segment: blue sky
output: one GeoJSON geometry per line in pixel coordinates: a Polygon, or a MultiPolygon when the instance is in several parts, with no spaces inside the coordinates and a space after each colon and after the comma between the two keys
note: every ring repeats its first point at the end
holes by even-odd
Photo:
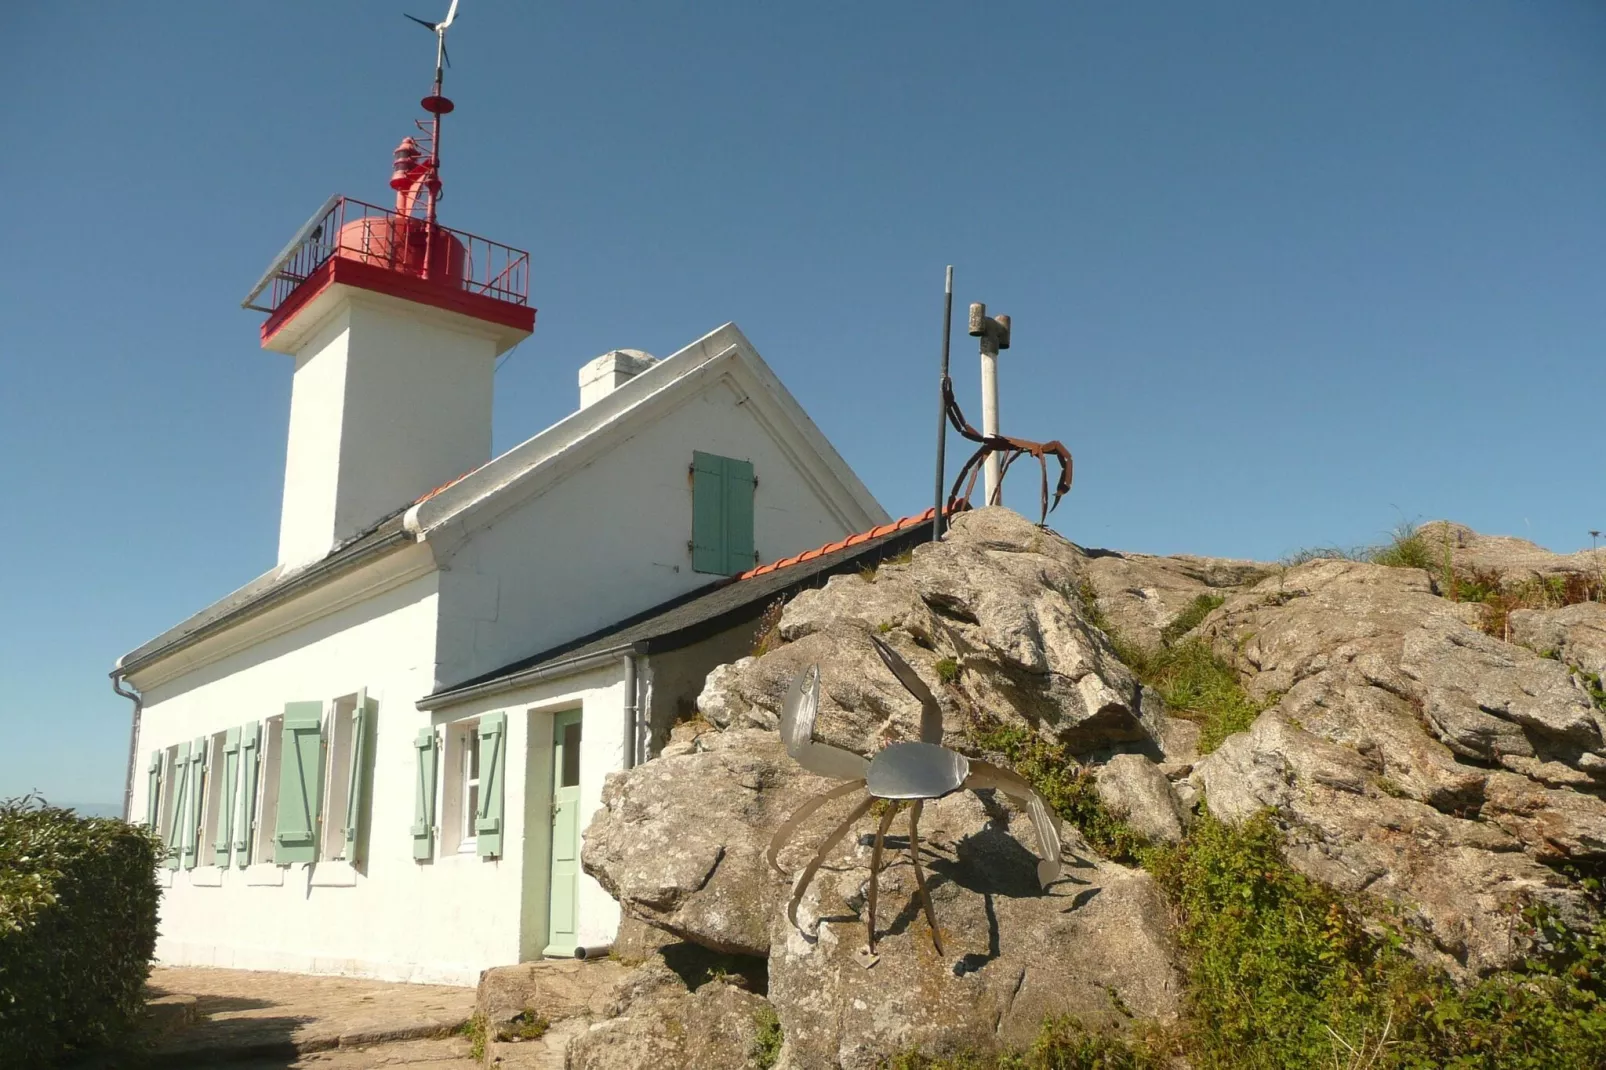
{"type": "MultiPolygon", "coordinates": [[[[1605,525],[1602,356],[1606,261],[1606,8],[1594,3],[1096,4],[538,4],[464,0],[453,33],[444,222],[530,250],[538,329],[498,373],[494,446],[507,449],[573,408],[578,364],[612,347],[666,354],[727,320],[737,321],[891,513],[929,505],[943,265],[956,264],[956,298],[1014,316],[1015,346],[1002,357],[1005,432],[1066,441],[1076,456],[1076,485],[1052,522],[1074,541],[1129,549],[1276,558],[1304,545],[1374,542],[1400,520],[1446,517],[1572,551],[1605,525]]],[[[390,155],[429,84],[432,41],[400,14],[441,15],[418,0],[329,4],[29,4],[11,12],[3,183],[9,210],[0,272],[0,457],[11,505],[0,539],[7,570],[0,619],[0,797],[37,787],[59,802],[121,799],[129,710],[105,678],[115,658],[274,563],[291,364],[256,347],[257,317],[236,306],[273,253],[331,192],[384,202],[390,155]]],[[[961,398],[978,421],[975,349],[960,320],[953,356],[961,398]]],[[[1006,500],[1030,509],[1036,474],[1019,469],[1006,500]]]]}

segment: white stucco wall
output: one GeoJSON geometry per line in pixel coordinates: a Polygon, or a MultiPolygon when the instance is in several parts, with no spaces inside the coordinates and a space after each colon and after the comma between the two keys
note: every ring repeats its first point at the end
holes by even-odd
{"type": "Polygon", "coordinates": [[[485,462],[490,457],[493,367],[499,343],[492,329],[474,330],[472,319],[344,288],[295,357],[279,552],[281,564],[311,562],[397,508],[485,462]]]}
{"type": "MultiPolygon", "coordinates": [[[[623,765],[625,699],[622,663],[431,715],[414,704],[432,689],[439,573],[430,571],[373,596],[147,687],[139,742],[132,813],[139,819],[147,812],[145,770],[151,752],[282,713],[287,701],[327,701],[363,690],[377,703],[366,855],[357,869],[335,860],[307,864],[213,867],[211,842],[203,843],[196,868],[160,871],[163,888],[157,959],[164,964],[298,971],[428,983],[473,984],[485,967],[539,958],[546,941],[552,774],[552,716],[558,710],[583,709],[580,828],[599,807],[603,777],[623,765]],[[443,751],[439,768],[436,857],[422,864],[412,857],[416,733],[426,725],[446,728],[495,710],[507,712],[503,854],[496,860],[455,853],[444,822],[456,772],[443,751]]],[[[579,929],[585,943],[610,943],[619,923],[618,905],[589,876],[580,876],[579,929]]]]}
{"type": "MultiPolygon", "coordinates": [[[[288,701],[328,700],[364,689],[377,702],[367,858],[359,872],[340,862],[162,871],[164,884],[157,956],[164,963],[354,975],[418,982],[472,984],[485,966],[519,961],[523,816],[524,779],[525,723],[510,719],[505,786],[508,833],[501,860],[447,854],[421,864],[412,858],[415,759],[412,740],[432,719],[413,705],[432,685],[438,573],[432,573],[149,689],[137,751],[141,770],[151,751],[281,713],[288,701]]],[[[133,814],[146,813],[146,777],[136,774],[133,814]]],[[[201,862],[211,861],[211,845],[202,844],[201,862]]]]}
{"type": "MultiPolygon", "coordinates": [[[[547,893],[550,868],[554,714],[567,710],[582,709],[579,822],[582,834],[601,805],[602,786],[607,774],[623,768],[627,731],[625,725],[626,695],[622,662],[444,710],[434,715],[435,724],[447,724],[502,710],[511,726],[518,724],[524,743],[510,744],[509,763],[523,758],[524,805],[519,851],[524,889],[519,933],[520,961],[537,959],[547,943],[547,893]]],[[[612,942],[620,920],[619,904],[590,876],[581,872],[578,883],[578,934],[581,945],[604,945],[612,942]]]]}
{"type": "Polygon", "coordinates": [[[532,501],[470,535],[452,553],[442,578],[439,684],[449,686],[562,643],[720,578],[691,570],[692,494],[689,470],[695,450],[752,461],[755,474],[755,546],[762,564],[851,535],[784,447],[754,415],[743,393],[722,379],[676,407],[630,429],[630,436],[532,501]]]}

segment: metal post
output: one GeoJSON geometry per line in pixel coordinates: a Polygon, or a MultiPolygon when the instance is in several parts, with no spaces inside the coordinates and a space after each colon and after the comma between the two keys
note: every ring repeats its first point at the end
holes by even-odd
{"type": "Polygon", "coordinates": [[[932,525],[932,541],[939,541],[943,532],[944,510],[945,454],[947,415],[944,396],[949,380],[949,367],[953,285],[953,265],[948,265],[946,271],[943,330],[942,335],[939,401],[939,429],[938,433],[935,487],[935,509],[932,525]]]}
{"type": "MultiPolygon", "coordinates": [[[[1010,317],[1002,315],[987,319],[985,303],[971,303],[969,315],[969,334],[978,338],[981,358],[983,435],[991,437],[999,433],[999,414],[997,376],[997,359],[1000,350],[1010,348],[1010,317]]],[[[1000,504],[999,486],[1001,475],[1001,459],[995,451],[985,458],[984,500],[987,505],[1000,504]]]]}

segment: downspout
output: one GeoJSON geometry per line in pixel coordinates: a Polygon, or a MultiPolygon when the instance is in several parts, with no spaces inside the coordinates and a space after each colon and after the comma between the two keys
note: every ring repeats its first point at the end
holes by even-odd
{"type": "Polygon", "coordinates": [[[628,770],[635,766],[638,752],[640,739],[638,682],[636,657],[633,651],[623,654],[624,686],[626,698],[625,711],[625,727],[624,768],[628,770]]]}
{"type": "Polygon", "coordinates": [[[119,669],[111,674],[112,687],[115,693],[130,700],[133,704],[129,749],[125,786],[123,817],[125,821],[132,821],[131,811],[135,764],[143,703],[143,697],[135,690],[125,687],[125,678],[119,669]]]}

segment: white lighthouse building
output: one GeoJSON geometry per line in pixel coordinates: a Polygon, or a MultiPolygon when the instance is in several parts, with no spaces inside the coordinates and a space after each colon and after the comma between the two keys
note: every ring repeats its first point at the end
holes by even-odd
{"type": "Polygon", "coordinates": [[[333,197],[296,235],[245,303],[264,312],[261,346],[290,358],[293,378],[277,561],[241,588],[120,658],[112,677],[136,702],[128,800],[130,818],[149,822],[167,843],[157,958],[166,963],[361,975],[396,980],[473,983],[483,968],[609,944],[619,908],[578,866],[580,840],[608,773],[650,759],[713,665],[749,652],[753,621],[775,597],[919,538],[926,525],[893,523],[739,330],[728,323],[663,359],[617,349],[580,366],[577,410],[499,457],[489,453],[495,359],[534,330],[528,254],[451,228],[438,219],[440,121],[453,107],[441,92],[438,70],[421,136],[397,149],[389,208],[333,197]]]}

